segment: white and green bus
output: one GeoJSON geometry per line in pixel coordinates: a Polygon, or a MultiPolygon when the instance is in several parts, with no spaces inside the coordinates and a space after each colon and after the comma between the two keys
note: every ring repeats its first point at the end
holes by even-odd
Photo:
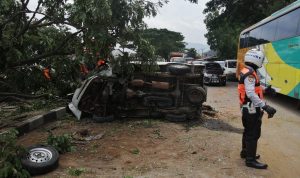
{"type": "Polygon", "coordinates": [[[239,74],[240,67],[243,62],[245,53],[252,48],[258,48],[264,51],[266,58],[263,67],[258,71],[261,78],[261,82],[264,87],[271,86],[277,92],[300,100],[300,0],[299,0],[276,12],[270,16],[242,31],[240,37],[238,52],[238,61],[237,74],[239,74]]]}

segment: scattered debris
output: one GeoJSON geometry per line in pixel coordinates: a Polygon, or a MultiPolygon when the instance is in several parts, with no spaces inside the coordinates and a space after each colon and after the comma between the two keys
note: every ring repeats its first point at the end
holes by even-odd
{"type": "Polygon", "coordinates": [[[212,107],[209,105],[202,105],[202,113],[209,116],[213,117],[219,112],[217,111],[212,107]]]}
{"type": "Polygon", "coordinates": [[[73,133],[72,136],[72,137],[74,140],[83,141],[87,141],[98,140],[102,138],[105,134],[106,133],[95,134],[97,135],[91,135],[88,129],[84,129],[73,133]]]}

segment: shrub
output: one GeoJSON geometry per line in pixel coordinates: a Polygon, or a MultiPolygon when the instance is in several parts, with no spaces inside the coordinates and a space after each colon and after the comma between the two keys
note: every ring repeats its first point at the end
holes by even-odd
{"type": "Polygon", "coordinates": [[[3,178],[26,178],[30,177],[30,175],[26,170],[22,168],[21,160],[21,156],[27,151],[24,148],[16,144],[16,140],[18,132],[15,130],[10,130],[10,131],[3,133],[0,134],[0,177],[3,178]]]}
{"type": "Polygon", "coordinates": [[[70,135],[66,134],[58,136],[54,136],[53,134],[50,134],[47,139],[47,144],[52,146],[56,148],[58,152],[64,154],[62,153],[71,152],[73,149],[71,141],[72,140],[70,135]]]}

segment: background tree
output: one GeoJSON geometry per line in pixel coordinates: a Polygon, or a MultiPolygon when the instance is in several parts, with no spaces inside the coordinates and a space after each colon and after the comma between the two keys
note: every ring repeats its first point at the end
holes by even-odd
{"type": "Polygon", "coordinates": [[[189,57],[196,58],[197,56],[197,50],[195,48],[191,48],[187,50],[187,56],[189,57]]]}
{"type": "Polygon", "coordinates": [[[172,31],[170,31],[166,29],[159,29],[154,28],[150,29],[143,30],[142,37],[145,39],[149,41],[152,46],[154,46],[155,50],[155,54],[160,56],[166,59],[170,58],[169,57],[170,52],[175,51],[182,51],[185,49],[184,36],[180,33],[172,31]]]}
{"type": "Polygon", "coordinates": [[[203,13],[206,14],[205,22],[208,31],[205,35],[210,46],[210,48],[217,51],[220,57],[227,58],[236,58],[239,35],[241,31],[249,26],[254,24],[268,16],[287,5],[295,1],[296,0],[282,0],[284,1],[268,0],[263,1],[255,0],[239,0],[233,1],[215,0],[211,0],[206,4],[206,8],[203,13]]]}

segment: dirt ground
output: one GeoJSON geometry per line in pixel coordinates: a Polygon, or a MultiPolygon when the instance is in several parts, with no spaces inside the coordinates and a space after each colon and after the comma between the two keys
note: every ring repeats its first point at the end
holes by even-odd
{"type": "Polygon", "coordinates": [[[300,139],[300,112],[296,110],[295,101],[283,96],[276,96],[273,100],[267,99],[268,103],[278,109],[277,115],[271,119],[264,118],[261,137],[258,150],[261,155],[261,161],[268,163],[269,167],[267,170],[258,170],[246,167],[243,160],[239,156],[241,141],[242,128],[237,97],[236,83],[230,83],[225,87],[208,87],[208,104],[220,111],[215,118],[206,116],[203,122],[197,121],[186,123],[172,123],[159,120],[130,120],[99,124],[86,121],[76,121],[73,117],[47,125],[20,138],[18,142],[26,146],[38,143],[43,143],[47,137],[47,130],[51,130],[56,134],[66,133],[70,134],[85,129],[89,130],[91,135],[104,134],[102,139],[85,142],[79,142],[75,144],[75,151],[61,155],[58,169],[41,177],[71,177],[69,173],[70,168],[85,170],[79,177],[166,177],[201,177],[205,178],[220,177],[295,177],[300,177],[300,139]]]}

